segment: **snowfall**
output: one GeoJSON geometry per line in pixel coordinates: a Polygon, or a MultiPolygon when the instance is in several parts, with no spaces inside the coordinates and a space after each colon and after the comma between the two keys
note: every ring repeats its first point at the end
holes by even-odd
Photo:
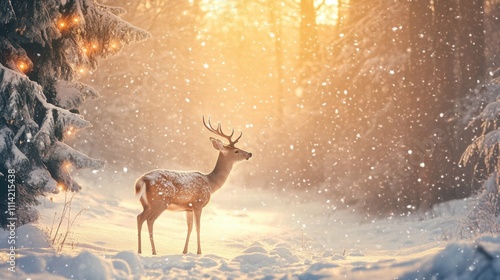
{"type": "MultiPolygon", "coordinates": [[[[133,188],[135,174],[129,173],[112,182],[96,181],[86,185],[73,199],[71,205],[71,219],[76,218],[62,250],[58,250],[49,237],[55,235],[64,203],[65,193],[44,197],[39,208],[41,218],[38,223],[19,227],[15,233],[17,250],[15,256],[10,256],[9,231],[0,231],[0,279],[250,279],[500,279],[500,236],[479,236],[473,240],[459,238],[469,207],[474,204],[473,199],[452,201],[435,206],[430,213],[371,218],[340,202],[336,204],[319,195],[302,202],[299,194],[289,192],[284,188],[277,192],[265,188],[243,188],[232,180],[214,194],[210,203],[204,208],[201,221],[202,255],[196,255],[196,234],[192,235],[188,254],[182,254],[186,232],[185,213],[165,211],[156,221],[154,231],[157,255],[152,255],[146,225],[142,234],[143,254],[137,254],[137,237],[136,216],[142,210],[133,188]]],[[[58,235],[66,232],[68,220],[63,220],[58,235]]]]}

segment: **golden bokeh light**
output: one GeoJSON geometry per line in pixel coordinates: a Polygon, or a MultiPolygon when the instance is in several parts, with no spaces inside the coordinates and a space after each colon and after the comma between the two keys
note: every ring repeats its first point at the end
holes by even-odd
{"type": "Polygon", "coordinates": [[[69,136],[74,134],[76,130],[75,129],[73,126],[71,126],[67,129],[66,134],[67,135],[69,136]]]}
{"type": "Polygon", "coordinates": [[[27,64],[23,61],[19,61],[17,64],[18,69],[22,72],[25,73],[27,72],[29,68],[28,65],[29,64],[27,64]]]}
{"type": "Polygon", "coordinates": [[[58,26],[60,30],[62,30],[66,28],[67,24],[64,20],[60,20],[58,23],[58,26]]]}
{"type": "Polygon", "coordinates": [[[69,162],[67,162],[64,164],[64,168],[68,171],[71,170],[72,166],[73,165],[69,162]]]}

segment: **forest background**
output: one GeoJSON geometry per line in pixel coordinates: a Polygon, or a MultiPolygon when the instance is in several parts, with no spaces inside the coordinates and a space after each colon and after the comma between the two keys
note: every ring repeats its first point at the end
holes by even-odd
{"type": "MultiPolygon", "coordinates": [[[[201,123],[201,115],[207,115],[227,126],[243,131],[243,148],[255,153],[252,164],[238,175],[247,188],[257,187],[292,193],[304,198],[309,193],[322,193],[327,197],[349,204],[355,203],[372,213],[402,212],[428,208],[438,202],[470,196],[488,175],[478,166],[465,168],[458,162],[466,148],[479,133],[479,124],[468,125],[485,105],[496,98],[496,87],[487,85],[498,75],[499,1],[471,0],[405,1],[378,0],[374,1],[286,1],[158,1],[127,2],[124,19],[147,30],[153,35],[152,39],[125,49],[122,54],[103,63],[97,72],[83,76],[103,94],[101,98],[85,105],[85,116],[94,126],[86,137],[75,140],[74,145],[91,156],[106,159],[119,174],[123,169],[146,171],[153,168],[202,169],[199,162],[209,162],[213,156],[201,123]]],[[[106,0],[105,5],[123,5],[122,1],[106,0]]]]}

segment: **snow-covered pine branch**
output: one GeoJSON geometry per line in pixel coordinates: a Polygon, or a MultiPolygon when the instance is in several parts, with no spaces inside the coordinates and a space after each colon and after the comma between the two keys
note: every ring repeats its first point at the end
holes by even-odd
{"type": "Polygon", "coordinates": [[[116,7],[100,4],[96,3],[96,7],[97,6],[102,9],[107,11],[117,16],[121,16],[126,14],[127,12],[126,10],[120,7],[116,7]]]}
{"type": "Polygon", "coordinates": [[[55,89],[58,94],[57,95],[54,101],[54,105],[58,106],[65,109],[71,109],[80,107],[84,102],[87,98],[95,99],[99,97],[99,93],[95,89],[88,85],[81,83],[77,81],[70,81],[60,80],[55,83],[55,89]]]}
{"type": "Polygon", "coordinates": [[[0,5],[0,24],[4,24],[10,22],[13,18],[14,20],[15,16],[12,5],[11,6],[10,0],[1,0],[2,3],[0,5]]]}
{"type": "Polygon", "coordinates": [[[32,184],[31,186],[51,192],[57,191],[57,183],[64,188],[68,187],[72,190],[79,190],[80,186],[68,178],[66,165],[70,163],[77,168],[88,168],[99,169],[102,163],[87,157],[62,143],[66,135],[91,126],[91,124],[80,116],[67,110],[48,103],[43,95],[41,87],[24,76],[0,65],[0,76],[2,80],[0,87],[2,94],[2,101],[0,108],[5,108],[1,116],[5,123],[2,127],[2,136],[4,145],[0,147],[1,163],[0,167],[4,169],[14,169],[19,171],[19,176],[32,184]],[[35,158],[38,163],[29,165],[28,157],[35,158]],[[45,167],[50,167],[45,174],[39,170],[45,167]],[[41,176],[39,181],[32,175],[41,176]],[[49,173],[54,180],[47,178],[49,173]],[[59,182],[60,178],[66,178],[59,182]]]}
{"type": "Polygon", "coordinates": [[[91,158],[61,142],[56,142],[51,148],[47,154],[47,156],[44,161],[47,162],[47,167],[53,177],[59,184],[59,188],[64,188],[73,191],[78,191],[82,188],[80,184],[71,178],[69,170],[72,166],[78,169],[87,168],[94,169],[94,170],[102,168],[103,162],[95,160],[91,158]]]}
{"type": "MultiPolygon", "coordinates": [[[[461,161],[464,165],[471,161],[472,157],[477,154],[480,159],[482,159],[481,166],[486,172],[487,178],[483,183],[476,202],[476,206],[471,208],[466,224],[469,232],[473,232],[480,234],[485,232],[498,233],[500,230],[500,200],[498,189],[500,182],[500,130],[497,125],[497,122],[500,118],[500,102],[498,98],[495,100],[491,98],[496,94],[500,88],[496,83],[490,81],[490,84],[477,86],[479,87],[475,90],[481,93],[481,98],[475,98],[479,100],[488,99],[491,100],[478,115],[470,120],[471,126],[475,120],[481,120],[482,133],[467,147],[462,156],[461,161]]],[[[470,108],[468,115],[470,116],[474,108],[470,108]]],[[[476,163],[475,172],[478,171],[476,163]]]]}
{"type": "Polygon", "coordinates": [[[15,17],[10,19],[16,21],[16,25],[21,29],[22,35],[18,39],[20,43],[31,43],[35,42],[43,47],[52,45],[53,41],[61,36],[59,31],[53,20],[59,16],[59,9],[61,2],[60,0],[30,1],[6,0],[11,4],[10,6],[15,17]],[[26,15],[32,15],[29,17],[26,15]]]}
{"type": "Polygon", "coordinates": [[[68,22],[78,20],[78,24],[73,27],[78,32],[68,32],[64,38],[72,42],[76,42],[79,48],[71,52],[75,57],[76,61],[87,65],[92,70],[96,68],[98,64],[97,58],[105,58],[120,51],[122,47],[130,43],[148,39],[151,35],[146,31],[122,20],[119,15],[124,14],[124,10],[120,8],[115,8],[98,4],[91,0],[76,0],[69,1],[65,7],[71,18],[67,19],[68,22]]]}

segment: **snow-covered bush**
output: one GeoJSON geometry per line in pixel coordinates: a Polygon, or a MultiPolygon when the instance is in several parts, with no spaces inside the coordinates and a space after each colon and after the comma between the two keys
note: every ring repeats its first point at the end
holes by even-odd
{"type": "Polygon", "coordinates": [[[78,108],[86,99],[98,97],[98,93],[90,87],[77,81],[81,73],[94,70],[99,59],[117,52],[127,43],[148,38],[148,33],[129,24],[116,16],[123,13],[122,9],[99,5],[93,0],[44,0],[36,1],[6,0],[0,2],[0,107],[0,182],[2,193],[0,197],[0,225],[5,228],[8,217],[17,217],[16,226],[36,220],[37,216],[30,208],[38,203],[36,197],[45,193],[63,190],[78,191],[81,187],[70,175],[71,168],[86,168],[97,169],[102,166],[102,162],[88,157],[65,144],[64,140],[73,136],[78,130],[92,126],[89,122],[83,119],[79,114],[78,108]],[[15,198],[7,194],[8,187],[15,186],[15,198]],[[15,208],[9,206],[9,202],[15,202],[15,208]]]}

